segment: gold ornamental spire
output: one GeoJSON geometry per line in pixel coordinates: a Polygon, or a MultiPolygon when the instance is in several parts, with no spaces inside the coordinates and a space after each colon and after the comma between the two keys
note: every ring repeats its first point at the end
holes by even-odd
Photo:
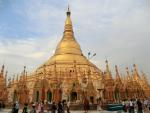
{"type": "Polygon", "coordinates": [[[109,72],[109,68],[108,61],[107,58],[105,62],[106,62],[106,71],[109,72]]]}
{"type": "Polygon", "coordinates": [[[5,67],[3,63],[1,71],[1,75],[2,77],[4,73],[4,69],[5,67]]]}
{"type": "Polygon", "coordinates": [[[115,65],[116,75],[116,79],[120,79],[119,73],[117,65],[115,65]]]}
{"type": "Polygon", "coordinates": [[[68,4],[68,8],[66,14],[67,14],[67,18],[65,24],[66,25],[71,25],[72,27],[72,22],[70,16],[71,15],[70,6],[68,4]]]}
{"type": "Polygon", "coordinates": [[[106,61],[106,78],[108,79],[112,79],[111,73],[109,69],[108,60],[106,59],[105,63],[106,61]]]}
{"type": "Polygon", "coordinates": [[[131,79],[130,72],[129,74],[129,69],[130,68],[126,67],[127,79],[128,80],[130,81],[131,79]]]}
{"type": "Polygon", "coordinates": [[[133,64],[134,70],[133,75],[135,80],[136,79],[140,79],[140,76],[139,76],[136,64],[133,64]]]}
{"type": "Polygon", "coordinates": [[[68,8],[66,13],[67,17],[65,23],[63,37],[62,39],[57,46],[55,53],[55,55],[70,54],[82,55],[82,53],[80,47],[80,46],[77,42],[74,36],[73,28],[71,18],[71,13],[69,5],[68,4],[68,8]]]}

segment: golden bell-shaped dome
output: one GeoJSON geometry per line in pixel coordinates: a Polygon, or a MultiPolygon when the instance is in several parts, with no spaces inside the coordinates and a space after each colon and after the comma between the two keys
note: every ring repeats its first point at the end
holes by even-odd
{"type": "Polygon", "coordinates": [[[54,70],[55,65],[57,71],[59,67],[64,68],[73,67],[75,61],[76,66],[79,68],[86,68],[85,70],[89,69],[88,67],[94,68],[95,72],[97,72],[100,76],[100,70],[84,56],[82,53],[80,46],[76,40],[74,36],[73,28],[71,18],[71,13],[68,7],[66,22],[65,20],[65,23],[64,30],[62,39],[60,41],[57,46],[57,47],[53,56],[48,59],[45,63],[38,68],[38,69],[42,71],[43,67],[45,66],[50,69],[54,70]]]}

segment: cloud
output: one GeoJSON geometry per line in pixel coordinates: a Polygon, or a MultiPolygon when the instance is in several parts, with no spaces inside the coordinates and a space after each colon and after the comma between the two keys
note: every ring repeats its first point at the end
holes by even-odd
{"type": "Polygon", "coordinates": [[[26,25],[26,29],[30,32],[39,32],[41,34],[47,34],[54,33],[51,31],[56,31],[57,28],[61,26],[59,25],[63,25],[63,24],[60,20],[65,18],[64,13],[61,7],[59,8],[55,7],[54,5],[55,2],[50,1],[46,0],[47,1],[39,0],[31,0],[27,2],[25,1],[27,0],[23,0],[23,5],[21,1],[21,3],[22,7],[18,6],[18,3],[12,3],[13,11],[14,13],[24,19],[25,19],[26,25]],[[33,5],[34,3],[34,7],[33,5]]]}
{"type": "Polygon", "coordinates": [[[133,0],[132,1],[128,0],[124,1],[120,0],[112,1],[85,1],[80,2],[79,0],[73,2],[73,7],[73,11],[75,11],[75,15],[74,17],[76,26],[76,33],[75,31],[77,37],[81,37],[82,39],[79,38],[81,46],[82,47],[85,54],[87,54],[89,50],[97,53],[96,57],[92,59],[100,68],[105,69],[105,64],[104,62],[106,58],[110,61],[110,66],[113,73],[114,73],[114,66],[115,64],[119,65],[121,69],[121,73],[125,74],[125,68],[127,65],[130,69],[130,71],[133,67],[132,68],[133,63],[137,63],[139,67],[139,71],[144,70],[149,76],[150,74],[149,69],[150,65],[146,62],[150,60],[150,53],[147,53],[148,49],[150,48],[149,44],[150,40],[150,8],[148,7],[150,4],[146,4],[146,0],[142,2],[133,0]]]}
{"type": "Polygon", "coordinates": [[[26,65],[28,69],[29,72],[31,72],[35,69],[41,64],[45,62],[54,52],[54,50],[55,46],[58,41],[56,37],[55,39],[56,36],[51,36],[53,37],[45,37],[39,38],[35,40],[34,38],[30,38],[23,40],[10,40],[4,39],[0,41],[0,55],[1,61],[0,63],[3,64],[3,63],[7,65],[6,66],[9,72],[9,74],[16,73],[20,73],[20,72],[25,64],[26,65]]]}

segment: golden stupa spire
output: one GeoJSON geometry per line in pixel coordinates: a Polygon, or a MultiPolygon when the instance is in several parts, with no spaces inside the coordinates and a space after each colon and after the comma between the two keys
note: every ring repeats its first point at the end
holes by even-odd
{"type": "Polygon", "coordinates": [[[111,73],[109,69],[108,60],[106,59],[105,63],[106,61],[106,77],[107,79],[111,79],[112,78],[111,73]]]}
{"type": "Polygon", "coordinates": [[[1,76],[3,76],[4,72],[4,67],[5,67],[3,63],[1,71],[1,76]]]}
{"type": "Polygon", "coordinates": [[[106,62],[106,71],[109,72],[109,68],[108,61],[107,58],[105,62],[106,62]]]}
{"type": "Polygon", "coordinates": [[[133,64],[134,70],[133,75],[134,79],[140,79],[140,76],[139,76],[136,64],[133,64]]]}
{"type": "Polygon", "coordinates": [[[115,65],[116,75],[116,79],[120,79],[119,73],[117,65],[115,65]]]}
{"type": "Polygon", "coordinates": [[[68,6],[67,13],[66,11],[67,17],[65,23],[65,28],[64,32],[70,31],[73,32],[72,23],[70,16],[71,16],[71,13],[69,5],[68,6]]]}
{"type": "Polygon", "coordinates": [[[82,55],[82,53],[79,45],[75,39],[73,29],[71,18],[71,13],[69,5],[68,4],[68,8],[66,13],[67,17],[65,23],[63,37],[62,39],[57,46],[55,53],[55,55],[69,54],[73,54],[82,55]]]}
{"type": "Polygon", "coordinates": [[[127,80],[131,80],[131,78],[128,67],[126,67],[127,79],[127,80]]]}

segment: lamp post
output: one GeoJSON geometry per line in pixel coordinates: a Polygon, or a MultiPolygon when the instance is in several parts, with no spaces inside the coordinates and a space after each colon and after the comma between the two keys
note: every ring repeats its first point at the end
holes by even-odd
{"type": "Polygon", "coordinates": [[[92,59],[95,55],[96,57],[96,53],[92,54],[90,53],[92,52],[88,52],[88,60],[92,59]]]}

